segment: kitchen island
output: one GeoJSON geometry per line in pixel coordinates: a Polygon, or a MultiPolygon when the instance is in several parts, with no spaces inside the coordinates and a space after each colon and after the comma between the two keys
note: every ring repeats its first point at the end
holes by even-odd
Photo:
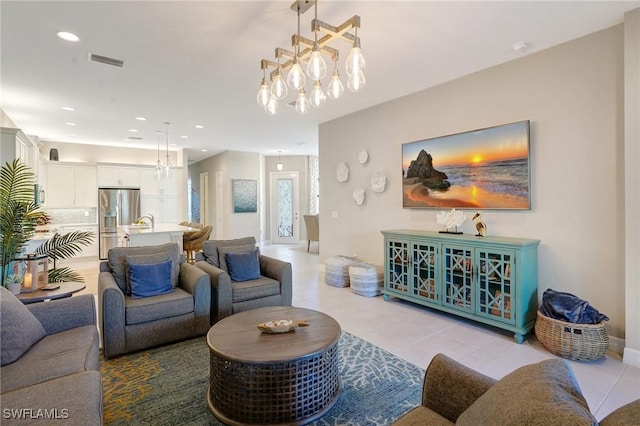
{"type": "Polygon", "coordinates": [[[147,225],[122,225],[118,227],[118,232],[121,239],[121,245],[134,247],[135,246],[148,246],[159,245],[172,242],[178,243],[181,251],[183,248],[183,233],[198,230],[195,228],[169,223],[160,223],[153,226],[147,225]]]}

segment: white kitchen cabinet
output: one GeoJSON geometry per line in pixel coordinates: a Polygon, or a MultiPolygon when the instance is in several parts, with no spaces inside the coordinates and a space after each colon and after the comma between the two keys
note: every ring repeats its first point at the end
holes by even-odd
{"type": "Polygon", "coordinates": [[[38,170],[37,165],[37,161],[39,152],[37,147],[20,129],[12,128],[2,127],[0,132],[1,136],[0,143],[0,164],[11,162],[18,157],[22,163],[30,167],[33,173],[37,175],[38,170]]]}
{"type": "Polygon", "coordinates": [[[139,167],[110,165],[98,165],[98,183],[100,187],[140,187],[140,171],[139,167]]]}
{"type": "Polygon", "coordinates": [[[155,223],[172,223],[177,224],[184,221],[186,206],[183,206],[183,198],[180,196],[152,196],[142,193],[141,198],[141,214],[153,214],[155,223]]]}
{"type": "Polygon", "coordinates": [[[174,168],[171,176],[158,179],[156,173],[156,167],[151,168],[140,168],[140,187],[142,195],[159,196],[181,196],[182,194],[181,186],[183,182],[182,169],[174,168]]]}
{"type": "Polygon", "coordinates": [[[75,256],[76,258],[83,257],[93,257],[97,258],[99,254],[98,237],[99,239],[98,230],[98,225],[65,225],[60,227],[59,232],[63,234],[76,231],[85,232],[92,232],[94,235],[94,239],[90,245],[86,246],[82,246],[82,250],[79,254],[75,256]]]}
{"type": "Polygon", "coordinates": [[[60,163],[49,163],[47,169],[47,188],[45,202],[45,206],[49,208],[93,208],[97,207],[97,171],[95,166],[79,165],[60,163]]]}

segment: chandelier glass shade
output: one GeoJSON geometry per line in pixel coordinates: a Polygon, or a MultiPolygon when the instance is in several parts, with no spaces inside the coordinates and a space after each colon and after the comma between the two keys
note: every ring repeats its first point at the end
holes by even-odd
{"type": "Polygon", "coordinates": [[[293,52],[279,47],[275,49],[276,61],[264,59],[260,62],[263,76],[257,96],[257,103],[268,115],[276,115],[279,109],[279,102],[287,97],[289,90],[296,93],[295,108],[299,114],[305,114],[310,110],[310,106],[318,108],[325,104],[327,97],[334,100],[338,99],[344,94],[344,86],[338,68],[339,50],[329,45],[336,40],[347,41],[352,47],[345,64],[345,70],[347,74],[347,87],[354,92],[362,90],[366,83],[364,71],[366,66],[357,31],[360,26],[360,17],[355,15],[336,27],[317,19],[317,0],[296,0],[290,7],[297,15],[298,32],[292,36],[293,52]],[[312,40],[300,35],[300,16],[314,5],[315,17],[311,22],[311,31],[315,34],[312,40]],[[323,81],[328,75],[325,57],[334,61],[334,68],[323,89],[323,81]],[[308,80],[312,86],[307,98],[305,87],[308,80]],[[283,71],[287,73],[285,82],[282,75],[283,71]],[[267,78],[267,70],[271,71],[267,78]]]}

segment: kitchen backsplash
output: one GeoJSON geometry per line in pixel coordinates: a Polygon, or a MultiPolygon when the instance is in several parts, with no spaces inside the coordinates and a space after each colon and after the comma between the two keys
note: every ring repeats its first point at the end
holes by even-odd
{"type": "Polygon", "coordinates": [[[55,225],[74,224],[97,224],[97,208],[90,208],[88,209],[45,209],[46,213],[52,218],[51,224],[55,225]]]}

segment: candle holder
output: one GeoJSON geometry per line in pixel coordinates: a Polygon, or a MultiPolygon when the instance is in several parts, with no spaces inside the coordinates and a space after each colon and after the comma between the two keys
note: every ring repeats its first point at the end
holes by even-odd
{"type": "Polygon", "coordinates": [[[27,254],[23,257],[14,259],[19,263],[19,270],[24,271],[22,283],[22,292],[32,292],[48,286],[48,256],[44,255],[27,254]]]}

